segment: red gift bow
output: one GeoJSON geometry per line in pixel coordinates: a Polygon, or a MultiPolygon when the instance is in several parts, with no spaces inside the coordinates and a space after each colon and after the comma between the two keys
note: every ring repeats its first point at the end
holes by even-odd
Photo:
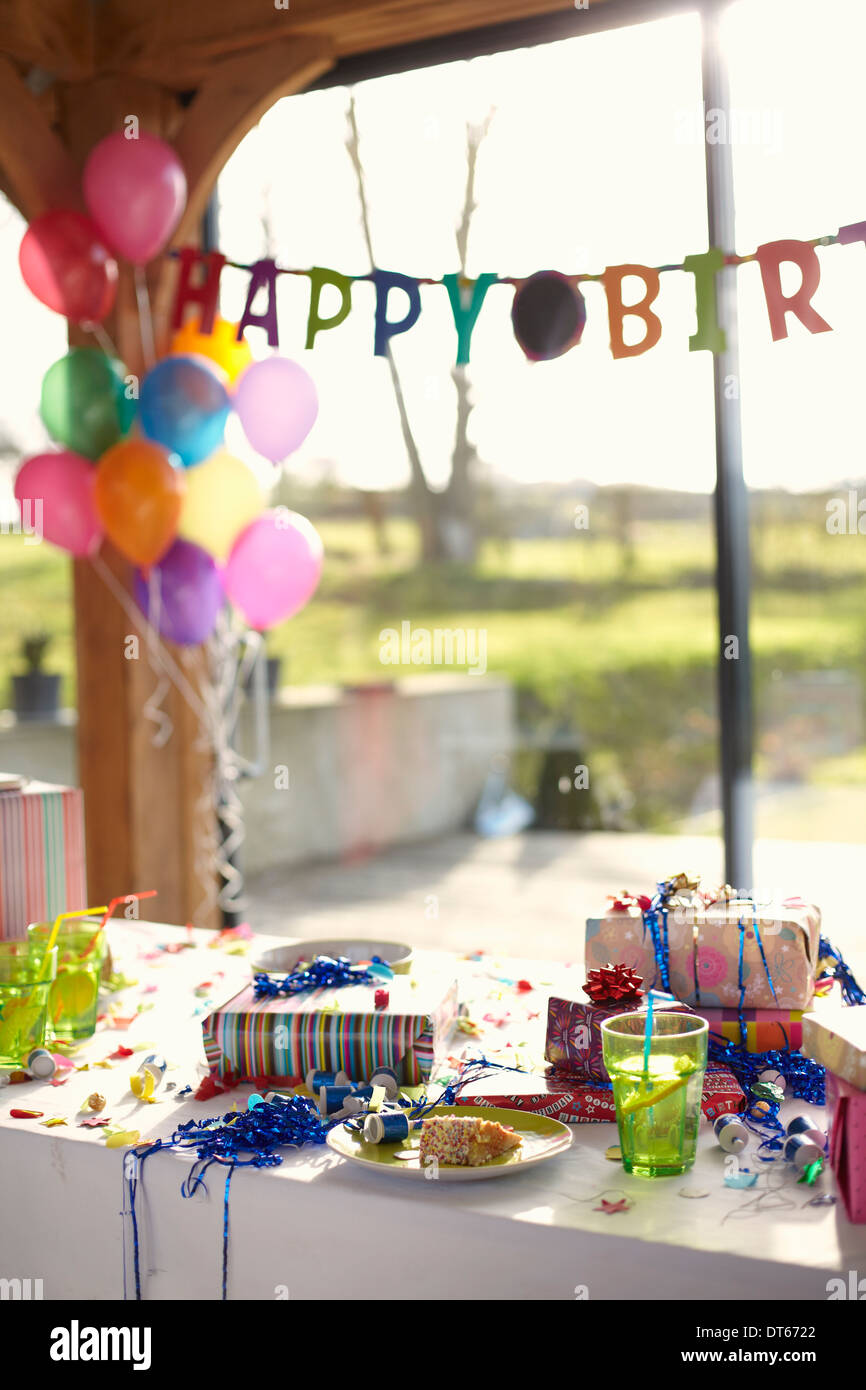
{"type": "Polygon", "coordinates": [[[627,911],[633,907],[637,907],[642,912],[647,911],[651,906],[651,898],[645,895],[634,896],[626,892],[616,895],[608,895],[613,910],[627,911]]]}
{"type": "Polygon", "coordinates": [[[609,963],[604,967],[588,972],[588,977],[583,989],[593,1003],[605,1003],[638,1002],[642,996],[642,978],[631,968],[621,964],[614,965],[609,963]]]}

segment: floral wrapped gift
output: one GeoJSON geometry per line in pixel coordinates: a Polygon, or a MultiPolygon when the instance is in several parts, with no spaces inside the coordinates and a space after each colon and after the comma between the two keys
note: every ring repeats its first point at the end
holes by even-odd
{"type": "Polygon", "coordinates": [[[653,899],[623,894],[613,900],[604,916],[586,921],[586,964],[589,969],[615,958],[641,974],[649,987],[667,990],[687,1004],[708,1008],[799,1010],[809,1008],[819,962],[820,910],[797,897],[763,905],[739,896],[727,885],[710,893],[699,893],[695,876],[680,874],[660,883],[653,899]]]}

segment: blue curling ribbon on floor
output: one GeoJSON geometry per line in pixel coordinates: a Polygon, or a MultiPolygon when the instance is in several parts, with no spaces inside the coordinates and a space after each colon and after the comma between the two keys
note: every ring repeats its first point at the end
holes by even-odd
{"type": "MultiPolygon", "coordinates": [[[[281,979],[262,973],[254,977],[255,1000],[295,995],[323,988],[337,988],[353,985],[382,983],[380,975],[354,965],[345,957],[335,958],[319,955],[303,970],[291,972],[281,979]]],[[[372,964],[381,966],[385,964],[377,957],[372,957],[372,964]]]]}
{"type": "Polygon", "coordinates": [[[826,937],[819,936],[819,959],[834,961],[833,969],[824,969],[818,980],[835,979],[839,981],[843,1001],[848,1005],[863,1005],[866,1001],[866,994],[857,982],[853,974],[841,955],[826,937]]]}

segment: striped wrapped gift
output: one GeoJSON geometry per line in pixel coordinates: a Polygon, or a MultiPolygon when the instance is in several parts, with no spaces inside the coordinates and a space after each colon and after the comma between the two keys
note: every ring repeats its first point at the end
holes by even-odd
{"type": "Polygon", "coordinates": [[[252,983],[202,1022],[205,1052],[210,1070],[217,1075],[259,1080],[280,1077],[302,1078],[309,1069],[344,1070],[353,1081],[365,1082],[379,1066],[393,1067],[404,1085],[419,1084],[428,1079],[434,1064],[444,1057],[457,1010],[457,984],[446,975],[397,975],[388,985],[389,1003],[385,1009],[375,1009],[373,986],[359,985],[314,991],[292,997],[256,1001],[252,983]]]}
{"type": "Polygon", "coordinates": [[[81,790],[34,781],[0,792],[0,938],[24,938],[29,923],[51,920],[60,912],[87,906],[83,812],[83,800],[81,790]]]}
{"type": "MultiPolygon", "coordinates": [[[[800,1050],[803,1036],[803,1010],[747,1009],[742,1010],[746,1033],[746,1050],[751,1053],[779,1050],[789,1047],[794,1050],[800,1050]]],[[[698,1005],[693,1011],[708,1021],[710,1034],[723,1040],[739,1043],[741,1038],[738,1009],[732,1008],[705,1008],[698,1005]]]]}

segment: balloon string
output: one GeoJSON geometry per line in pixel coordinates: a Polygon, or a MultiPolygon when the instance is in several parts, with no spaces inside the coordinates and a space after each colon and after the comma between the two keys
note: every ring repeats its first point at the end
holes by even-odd
{"type": "Polygon", "coordinates": [[[148,371],[154,366],[156,359],[154,333],[150,301],[145,272],[143,266],[136,266],[134,273],[135,290],[138,309],[142,351],[148,371]]]}
{"type": "Polygon", "coordinates": [[[148,607],[147,638],[148,660],[150,667],[157,679],[157,686],[143,706],[143,715],[158,726],[154,731],[151,741],[152,747],[161,748],[167,744],[173,732],[174,726],[169,714],[162,708],[162,704],[171,687],[170,682],[159,666],[158,639],[161,605],[161,582],[157,569],[152,568],[148,577],[148,607]]]}
{"type": "Polygon", "coordinates": [[[104,353],[110,357],[117,358],[118,355],[116,346],[102,324],[98,322],[94,322],[84,325],[85,329],[93,334],[104,353]]]}
{"type": "MultiPolygon", "coordinates": [[[[153,650],[154,657],[162,667],[189,707],[198,718],[206,723],[210,715],[204,703],[156,634],[153,650]]],[[[98,553],[92,560],[93,566],[133,624],[140,632],[143,628],[147,637],[148,620],[98,553]]]]}

